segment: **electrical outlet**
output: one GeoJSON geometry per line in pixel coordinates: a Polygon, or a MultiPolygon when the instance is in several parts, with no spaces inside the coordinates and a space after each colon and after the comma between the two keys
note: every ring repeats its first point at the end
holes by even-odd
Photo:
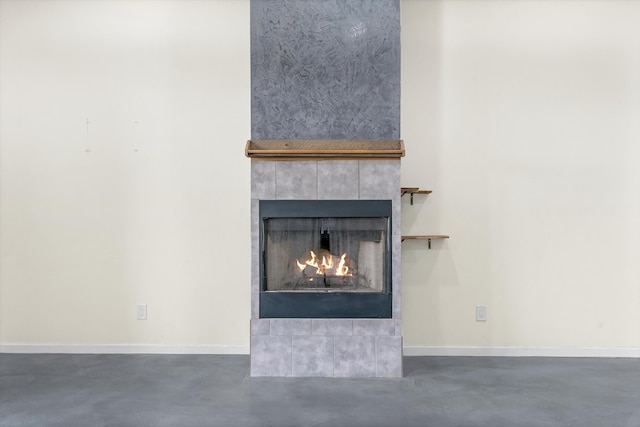
{"type": "Polygon", "coordinates": [[[140,320],[147,320],[147,304],[137,304],[136,308],[137,310],[137,319],[140,320]]]}
{"type": "Polygon", "coordinates": [[[487,307],[483,305],[477,305],[476,308],[476,321],[487,321],[487,307]]]}

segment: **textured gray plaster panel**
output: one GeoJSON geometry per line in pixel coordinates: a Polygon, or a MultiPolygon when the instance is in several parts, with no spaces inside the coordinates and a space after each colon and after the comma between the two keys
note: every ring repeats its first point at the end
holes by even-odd
{"type": "Polygon", "coordinates": [[[276,199],[308,199],[313,200],[317,199],[317,161],[278,161],[276,167],[276,199]]]}
{"type": "Polygon", "coordinates": [[[400,130],[400,0],[348,1],[289,0],[273,1],[252,0],[251,5],[251,137],[257,139],[398,139],[400,130]]]}
{"type": "Polygon", "coordinates": [[[276,161],[261,161],[251,160],[251,199],[275,199],[275,171],[276,161]]]}
{"type": "Polygon", "coordinates": [[[375,338],[376,364],[376,377],[402,377],[402,337],[398,336],[393,336],[385,337],[379,336],[375,338]]]}
{"type": "Polygon", "coordinates": [[[271,335],[311,335],[311,319],[291,319],[287,318],[285,319],[271,319],[271,335]]]}
{"type": "Polygon", "coordinates": [[[359,194],[358,181],[359,177],[358,170],[358,160],[347,160],[339,161],[318,161],[318,199],[332,200],[345,199],[359,199],[359,194]]]}
{"type": "Polygon", "coordinates": [[[260,319],[252,318],[251,321],[251,335],[270,335],[270,319],[260,319]]]}
{"type": "Polygon", "coordinates": [[[393,199],[400,196],[400,160],[359,160],[359,185],[360,199],[393,199]]]}
{"type": "Polygon", "coordinates": [[[292,372],[293,376],[302,377],[332,377],[334,368],[334,346],[333,337],[317,336],[294,336],[292,339],[292,372]]]}
{"type": "Polygon", "coordinates": [[[353,335],[353,319],[312,319],[312,335],[339,336],[344,336],[353,335]]]}
{"type": "Polygon", "coordinates": [[[393,319],[353,319],[353,331],[354,335],[360,335],[365,336],[374,335],[383,335],[388,336],[395,335],[395,325],[393,319]]]}
{"type": "Polygon", "coordinates": [[[375,358],[375,336],[353,336],[351,337],[334,337],[334,377],[374,377],[376,373],[375,358]]]}
{"type": "Polygon", "coordinates": [[[251,376],[291,376],[292,370],[291,360],[292,342],[291,336],[271,336],[257,335],[251,337],[251,376]]]}

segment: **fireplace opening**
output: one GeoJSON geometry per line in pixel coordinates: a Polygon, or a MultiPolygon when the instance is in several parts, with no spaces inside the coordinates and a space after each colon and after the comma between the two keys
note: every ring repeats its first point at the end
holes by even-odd
{"type": "Polygon", "coordinates": [[[391,200],[261,200],[260,205],[260,245],[261,267],[260,317],[341,318],[391,318],[391,200]]]}

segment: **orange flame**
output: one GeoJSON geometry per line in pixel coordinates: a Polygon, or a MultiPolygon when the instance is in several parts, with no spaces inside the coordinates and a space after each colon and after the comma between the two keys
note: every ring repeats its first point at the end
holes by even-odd
{"type": "Polygon", "coordinates": [[[337,262],[338,256],[330,254],[322,256],[322,260],[320,264],[316,255],[313,251],[310,251],[310,258],[302,261],[296,259],[297,266],[300,272],[302,272],[309,266],[317,269],[312,273],[318,275],[352,276],[348,273],[350,268],[346,265],[347,261],[347,253],[343,253],[337,262]]]}
{"type": "Polygon", "coordinates": [[[345,265],[346,253],[343,253],[340,259],[340,261],[337,268],[336,269],[336,275],[341,276],[346,276],[348,272],[349,268],[345,265]]]}

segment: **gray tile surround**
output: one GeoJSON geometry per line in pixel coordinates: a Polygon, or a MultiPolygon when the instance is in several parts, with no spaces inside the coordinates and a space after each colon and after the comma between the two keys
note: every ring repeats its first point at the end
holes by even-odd
{"type": "Polygon", "coordinates": [[[277,162],[251,161],[263,165],[252,168],[252,180],[261,179],[264,185],[252,185],[253,194],[278,199],[317,199],[328,196],[331,191],[337,191],[342,199],[391,199],[393,214],[392,259],[393,319],[259,319],[259,292],[258,225],[259,221],[258,198],[252,200],[252,249],[251,358],[251,376],[280,376],[393,377],[402,375],[401,279],[400,206],[400,161],[360,161],[309,161],[299,162],[281,161],[277,162]],[[333,176],[354,179],[356,184],[340,187],[330,180],[322,185],[318,184],[333,176]],[[280,361],[274,364],[274,359],[263,352],[288,356],[288,362],[280,361]],[[388,182],[381,178],[380,174],[387,174],[388,182]],[[327,351],[330,342],[334,352],[327,351]]]}

